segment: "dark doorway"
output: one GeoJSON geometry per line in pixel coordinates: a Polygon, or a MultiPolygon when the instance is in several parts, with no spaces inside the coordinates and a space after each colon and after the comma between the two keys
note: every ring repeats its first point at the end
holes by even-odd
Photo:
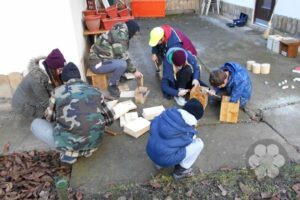
{"type": "Polygon", "coordinates": [[[267,25],[269,21],[270,20],[275,6],[276,0],[256,0],[255,13],[254,23],[262,25],[267,25]]]}

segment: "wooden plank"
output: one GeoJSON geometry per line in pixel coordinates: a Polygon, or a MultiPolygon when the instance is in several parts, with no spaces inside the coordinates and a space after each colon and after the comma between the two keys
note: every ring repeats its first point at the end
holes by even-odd
{"type": "Polygon", "coordinates": [[[120,94],[120,98],[131,98],[135,97],[135,91],[122,91],[120,94]]]}
{"type": "Polygon", "coordinates": [[[125,124],[129,123],[129,122],[134,120],[138,118],[138,113],[136,112],[129,112],[127,113],[126,113],[120,117],[120,126],[123,127],[124,127],[125,124]]]}
{"type": "Polygon", "coordinates": [[[130,100],[122,102],[121,102],[114,106],[113,109],[113,110],[115,114],[114,119],[117,119],[123,115],[131,110],[135,109],[138,107],[130,100]]]}
{"type": "Polygon", "coordinates": [[[208,101],[208,93],[207,95],[208,88],[199,86],[194,86],[190,92],[190,99],[194,98],[201,102],[201,103],[203,107],[203,109],[205,109],[207,105],[208,101]]]}
{"type": "Polygon", "coordinates": [[[150,91],[147,87],[138,87],[135,91],[135,103],[142,104],[144,104],[146,100],[148,95],[149,95],[150,91]]]}
{"type": "Polygon", "coordinates": [[[95,31],[91,31],[85,30],[83,34],[84,35],[98,35],[106,32],[108,30],[102,29],[100,30],[95,31]]]}
{"type": "Polygon", "coordinates": [[[112,109],[118,102],[118,100],[114,100],[106,102],[107,107],[110,109],[112,109]]]}
{"type": "Polygon", "coordinates": [[[125,125],[124,126],[124,131],[125,133],[130,135],[136,138],[137,138],[144,134],[148,131],[149,131],[150,127],[150,121],[147,120],[141,117],[139,117],[139,118],[130,122],[125,125]]]}
{"type": "Polygon", "coordinates": [[[161,104],[160,106],[156,106],[147,108],[144,108],[143,111],[142,115],[145,119],[150,120],[154,119],[154,118],[162,113],[165,109],[161,104]]]}
{"type": "Polygon", "coordinates": [[[223,96],[222,99],[221,107],[220,112],[220,121],[225,122],[233,123],[237,123],[238,119],[239,109],[239,102],[237,103],[233,103],[229,102],[230,98],[231,97],[225,96],[223,96]]]}

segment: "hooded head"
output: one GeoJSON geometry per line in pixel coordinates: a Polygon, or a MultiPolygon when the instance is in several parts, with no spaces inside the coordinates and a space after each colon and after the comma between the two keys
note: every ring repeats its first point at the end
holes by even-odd
{"type": "Polygon", "coordinates": [[[80,73],[77,67],[74,63],[70,62],[68,64],[64,66],[61,76],[62,81],[65,82],[70,81],[68,80],[76,78],[80,79],[81,78],[80,73]]]}
{"type": "Polygon", "coordinates": [[[151,30],[150,35],[149,46],[153,47],[157,45],[159,42],[164,36],[164,29],[160,27],[156,27],[151,30]]]}
{"type": "Polygon", "coordinates": [[[59,49],[55,49],[53,50],[52,50],[50,54],[49,54],[45,60],[46,66],[51,69],[56,69],[65,67],[64,66],[64,64],[66,61],[63,55],[60,51],[59,49]]]}
{"type": "Polygon", "coordinates": [[[128,30],[129,38],[130,40],[136,33],[136,31],[137,33],[140,29],[139,25],[133,20],[128,20],[130,21],[125,22],[127,26],[128,30]]]}
{"type": "Polygon", "coordinates": [[[174,50],[172,57],[172,61],[175,66],[183,66],[186,62],[187,57],[186,53],[182,50],[176,50],[175,52],[174,50]]]}
{"type": "Polygon", "coordinates": [[[196,99],[194,98],[190,99],[183,107],[184,111],[185,110],[191,114],[198,120],[202,118],[204,112],[202,104],[196,99]]]}

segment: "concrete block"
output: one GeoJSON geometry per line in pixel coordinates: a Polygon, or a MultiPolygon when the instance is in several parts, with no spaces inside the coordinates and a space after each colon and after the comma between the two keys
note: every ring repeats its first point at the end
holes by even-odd
{"type": "Polygon", "coordinates": [[[165,109],[161,104],[160,106],[156,106],[148,108],[144,108],[143,111],[142,115],[145,119],[150,120],[154,119],[154,118],[162,113],[165,109]]]}
{"type": "Polygon", "coordinates": [[[13,72],[9,74],[8,77],[12,91],[12,93],[14,93],[20,83],[21,83],[22,79],[23,78],[21,73],[17,72],[13,72]]]}
{"type": "Polygon", "coordinates": [[[116,113],[115,114],[114,118],[117,119],[123,115],[131,110],[135,109],[138,107],[130,100],[122,102],[121,102],[115,105],[112,110],[116,113]]]}
{"type": "Polygon", "coordinates": [[[150,127],[150,121],[147,120],[141,117],[138,118],[124,125],[124,132],[136,138],[140,137],[142,135],[148,131],[149,131],[150,127]]]}
{"type": "Polygon", "coordinates": [[[0,97],[5,98],[11,98],[12,96],[12,90],[10,84],[10,82],[7,75],[0,75],[0,88],[1,94],[0,92],[0,97]]]}
{"type": "Polygon", "coordinates": [[[120,117],[120,127],[124,127],[124,125],[131,121],[132,121],[138,118],[138,113],[136,112],[129,112],[127,113],[126,113],[120,117]]]}
{"type": "Polygon", "coordinates": [[[238,119],[239,109],[239,102],[237,103],[233,103],[229,102],[230,98],[231,97],[225,96],[222,97],[222,98],[220,114],[220,121],[222,122],[237,123],[238,119]]]}

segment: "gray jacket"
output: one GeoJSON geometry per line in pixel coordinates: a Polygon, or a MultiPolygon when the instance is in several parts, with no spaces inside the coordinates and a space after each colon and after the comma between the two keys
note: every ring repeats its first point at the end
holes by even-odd
{"type": "Polygon", "coordinates": [[[46,108],[48,107],[50,95],[52,88],[51,84],[49,82],[49,78],[44,70],[40,69],[39,62],[41,59],[45,59],[45,57],[31,58],[28,68],[29,73],[24,77],[19,85],[16,90],[12,98],[12,106],[14,110],[18,113],[22,114],[27,117],[42,117],[46,108]]]}

